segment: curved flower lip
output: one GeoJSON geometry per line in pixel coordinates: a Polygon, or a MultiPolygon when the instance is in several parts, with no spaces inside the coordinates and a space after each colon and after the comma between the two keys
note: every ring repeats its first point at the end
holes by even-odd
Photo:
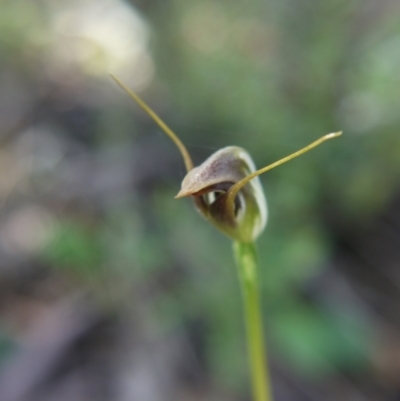
{"type": "Polygon", "coordinates": [[[174,197],[177,199],[189,196],[200,196],[216,190],[226,192],[234,183],[238,182],[247,175],[240,170],[239,156],[243,156],[243,150],[236,146],[228,146],[214,153],[200,165],[194,168],[188,172],[182,182],[180,192],[174,197]]]}
{"type": "Polygon", "coordinates": [[[200,196],[207,193],[211,191],[210,187],[207,187],[200,190],[196,190],[188,188],[182,188],[174,198],[177,199],[190,196],[200,196]]]}
{"type": "Polygon", "coordinates": [[[190,196],[195,194],[196,193],[192,191],[187,189],[181,189],[178,193],[174,198],[177,199],[190,196]]]}

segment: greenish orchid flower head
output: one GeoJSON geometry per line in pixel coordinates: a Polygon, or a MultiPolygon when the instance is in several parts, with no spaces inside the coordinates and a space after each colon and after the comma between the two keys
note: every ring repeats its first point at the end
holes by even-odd
{"type": "Polygon", "coordinates": [[[160,127],[171,139],[178,148],[183,158],[188,173],[183,180],[181,189],[175,198],[193,197],[197,208],[203,216],[222,232],[234,240],[244,243],[253,242],[263,231],[267,222],[267,205],[264,193],[258,176],[310,150],[325,141],[341,135],[341,132],[332,133],[324,136],[302,149],[259,170],[256,169],[251,157],[245,149],[235,146],[228,146],[214,153],[198,167],[194,167],[189,152],[177,136],[156,114],[143,100],[111,73],[111,76],[122,89],[126,91],[129,95],[160,127]]]}
{"type": "Polygon", "coordinates": [[[182,187],[176,198],[188,196],[194,196],[199,210],[205,217],[221,231],[236,240],[243,242],[250,242],[257,238],[265,228],[267,220],[267,205],[262,186],[257,176],[240,190],[235,198],[229,204],[227,195],[234,184],[239,182],[250,174],[257,171],[249,154],[242,148],[234,146],[228,146],[214,153],[199,166],[194,168],[188,172],[182,183],[182,187]]]}

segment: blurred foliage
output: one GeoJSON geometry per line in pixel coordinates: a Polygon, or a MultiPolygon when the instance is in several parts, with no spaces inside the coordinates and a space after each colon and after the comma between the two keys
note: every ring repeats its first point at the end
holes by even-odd
{"type": "Polygon", "coordinates": [[[0,366],[2,365],[1,364],[6,362],[8,358],[12,353],[12,352],[15,348],[15,345],[10,337],[5,335],[4,333],[0,331],[0,366]]]}
{"type": "Polygon", "coordinates": [[[51,235],[51,239],[42,257],[53,265],[68,269],[76,269],[80,272],[88,272],[93,273],[93,269],[97,269],[101,266],[103,259],[103,248],[100,242],[94,233],[89,232],[79,225],[66,222],[60,225],[54,234],[51,235]]]}
{"type": "Polygon", "coordinates": [[[373,323],[355,308],[350,314],[340,302],[328,310],[302,296],[308,281],[323,273],[332,259],[336,238],[332,230],[355,231],[363,227],[383,209],[398,188],[400,173],[400,51],[399,3],[390,1],[332,0],[237,1],[166,0],[142,2],[76,0],[72,2],[12,0],[0,4],[0,115],[5,152],[16,158],[21,176],[1,194],[13,208],[30,201],[40,203],[51,216],[47,239],[36,251],[49,266],[70,269],[87,280],[95,276],[99,294],[120,306],[144,302],[160,333],[168,333],[197,319],[206,324],[205,357],[212,375],[232,388],[242,389],[245,360],[239,294],[229,242],[204,223],[187,200],[173,200],[184,172],[177,150],[108,78],[110,69],[135,88],[186,143],[197,163],[222,146],[237,145],[246,148],[259,166],[266,165],[329,132],[344,130],[344,136],[327,144],[263,177],[270,213],[266,234],[260,239],[260,282],[263,292],[267,331],[273,358],[286,360],[294,369],[313,377],[328,375],[338,369],[359,370],[366,366],[375,338],[373,323]],[[91,33],[82,28],[100,16],[98,30],[108,18],[131,14],[130,21],[113,20],[110,26],[123,32],[112,37],[91,33]],[[27,136],[38,148],[50,138],[56,145],[35,156],[25,145],[27,136]],[[120,50],[116,41],[129,29],[138,36],[120,50]],[[27,163],[27,154],[49,163],[27,163]],[[32,127],[47,134],[32,140],[32,127]],[[130,58],[123,59],[123,50],[131,49],[130,58]]]}

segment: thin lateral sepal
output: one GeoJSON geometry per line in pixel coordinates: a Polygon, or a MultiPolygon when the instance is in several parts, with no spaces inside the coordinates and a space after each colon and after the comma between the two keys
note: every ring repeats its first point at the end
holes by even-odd
{"type": "Polygon", "coordinates": [[[226,203],[229,209],[231,209],[233,214],[234,205],[234,201],[238,193],[249,181],[258,176],[295,158],[305,153],[318,146],[324,142],[328,140],[333,139],[342,135],[342,131],[338,131],[340,132],[331,133],[324,136],[313,142],[307,146],[277,161],[250,174],[232,186],[228,191],[226,195],[227,196],[226,203]]]}
{"type": "Polygon", "coordinates": [[[178,148],[183,158],[185,166],[188,172],[193,169],[194,165],[188,151],[182,142],[179,138],[163,121],[139,96],[123,83],[121,80],[111,73],[110,74],[111,78],[142,108],[153,120],[170,138],[175,144],[178,148]]]}

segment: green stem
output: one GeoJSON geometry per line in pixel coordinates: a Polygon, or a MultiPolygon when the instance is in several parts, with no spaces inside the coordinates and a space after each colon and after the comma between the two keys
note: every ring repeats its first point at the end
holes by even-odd
{"type": "Polygon", "coordinates": [[[241,284],[244,303],[244,311],[247,336],[248,350],[252,381],[252,388],[255,401],[272,401],[271,389],[269,377],[265,361],[266,355],[263,332],[260,299],[257,277],[257,253],[254,243],[244,243],[235,241],[233,245],[235,257],[238,265],[240,285],[241,284]]]}

